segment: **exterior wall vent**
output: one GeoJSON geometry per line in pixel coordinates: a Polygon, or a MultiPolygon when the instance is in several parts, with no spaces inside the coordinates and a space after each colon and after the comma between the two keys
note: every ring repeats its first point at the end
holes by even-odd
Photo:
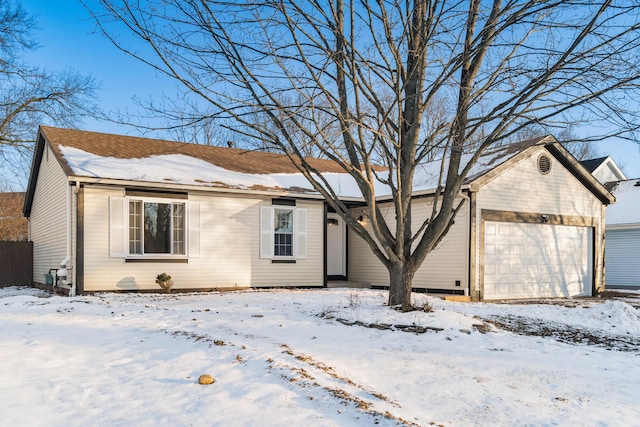
{"type": "Polygon", "coordinates": [[[541,174],[545,175],[549,173],[551,169],[551,160],[549,156],[545,154],[541,154],[538,158],[538,170],[539,170],[541,174]]]}

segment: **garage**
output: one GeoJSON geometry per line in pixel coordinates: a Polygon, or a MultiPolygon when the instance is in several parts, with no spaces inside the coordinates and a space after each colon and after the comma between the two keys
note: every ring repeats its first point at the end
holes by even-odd
{"type": "Polygon", "coordinates": [[[606,286],[613,288],[626,288],[624,287],[636,288],[640,287],[640,229],[632,229],[630,228],[618,229],[613,228],[606,231],[606,249],[605,254],[606,276],[606,286]]]}
{"type": "Polygon", "coordinates": [[[538,298],[543,297],[561,297],[591,295],[593,272],[593,228],[552,224],[484,221],[484,299],[538,298]]]}

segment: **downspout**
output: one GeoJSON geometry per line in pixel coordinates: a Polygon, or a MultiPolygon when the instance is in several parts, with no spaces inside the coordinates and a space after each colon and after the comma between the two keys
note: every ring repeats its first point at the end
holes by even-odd
{"type": "MultiPolygon", "coordinates": [[[[73,193],[75,197],[75,221],[73,225],[73,229],[77,232],[78,228],[78,192],[80,188],[80,183],[76,179],[73,189],[73,193]]],[[[77,279],[76,281],[77,274],[77,263],[78,259],[77,252],[77,245],[76,247],[76,254],[74,262],[74,267],[76,267],[72,269],[72,289],[74,296],[77,294],[77,279]]],[[[69,240],[69,244],[71,244],[71,240],[69,240]]]]}
{"type": "MultiPolygon", "coordinates": [[[[467,281],[467,290],[464,292],[471,296],[471,274],[472,262],[470,254],[471,254],[471,246],[473,243],[471,237],[471,221],[468,227],[469,236],[468,234],[467,241],[469,243],[467,273],[466,271],[467,281]]],[[[467,201],[469,211],[471,217],[471,202],[470,189],[468,195],[463,191],[460,192],[460,196],[467,201]]]]}
{"type": "Polygon", "coordinates": [[[76,290],[75,281],[69,281],[67,278],[69,273],[67,266],[71,260],[72,256],[71,243],[72,236],[71,221],[71,212],[72,208],[71,203],[72,199],[71,194],[73,190],[72,185],[68,185],[66,196],[66,257],[60,262],[60,268],[57,273],[57,276],[60,280],[60,286],[69,289],[69,296],[75,296],[76,290]]]}

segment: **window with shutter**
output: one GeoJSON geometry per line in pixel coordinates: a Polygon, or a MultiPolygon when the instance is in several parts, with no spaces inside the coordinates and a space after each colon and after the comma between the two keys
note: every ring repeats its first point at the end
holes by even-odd
{"type": "Polygon", "coordinates": [[[307,254],[307,210],[279,204],[277,205],[260,207],[260,257],[275,260],[293,260],[306,258],[307,254]]]}
{"type": "Polygon", "coordinates": [[[110,257],[123,257],[126,255],[125,246],[125,199],[121,197],[111,197],[109,200],[109,235],[110,257]]]}
{"type": "Polygon", "coordinates": [[[135,258],[172,257],[199,256],[200,250],[200,218],[199,205],[195,203],[187,204],[185,200],[176,201],[164,199],[143,198],[137,197],[111,197],[109,213],[110,227],[110,256],[135,258]]]}

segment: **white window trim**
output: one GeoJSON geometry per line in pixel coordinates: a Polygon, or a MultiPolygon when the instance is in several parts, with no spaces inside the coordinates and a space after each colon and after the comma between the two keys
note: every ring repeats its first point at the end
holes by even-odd
{"type": "Polygon", "coordinates": [[[287,261],[292,260],[307,259],[307,209],[301,208],[295,206],[279,205],[262,205],[260,208],[260,258],[266,259],[287,261]],[[274,218],[276,209],[283,210],[291,210],[293,214],[292,249],[292,256],[275,256],[275,223],[274,218]]]}
{"type": "Polygon", "coordinates": [[[296,209],[294,206],[278,205],[273,205],[274,216],[273,219],[273,249],[275,253],[275,238],[276,234],[291,235],[291,255],[273,255],[272,259],[277,260],[295,260],[297,251],[296,236],[296,209]],[[275,226],[275,214],[276,210],[283,211],[291,211],[292,231],[289,233],[276,233],[275,226]]]}
{"type": "MultiPolygon", "coordinates": [[[[183,199],[161,198],[130,196],[110,197],[109,210],[109,233],[110,257],[130,259],[188,259],[200,256],[200,204],[183,199]],[[144,203],[181,204],[185,205],[183,235],[185,254],[162,253],[144,254],[130,253],[129,226],[129,201],[140,201],[144,203]]],[[[173,224],[171,234],[171,248],[173,251],[173,224]]]]}
{"type": "MultiPolygon", "coordinates": [[[[125,242],[125,251],[127,259],[173,258],[180,259],[188,258],[188,219],[188,204],[186,200],[178,199],[139,197],[131,197],[127,196],[125,199],[125,220],[124,228],[126,237],[125,242]],[[171,204],[171,216],[170,247],[173,252],[173,204],[184,204],[185,208],[184,216],[183,220],[185,224],[183,231],[183,235],[185,254],[162,253],[140,254],[130,252],[129,227],[129,201],[139,201],[143,203],[142,212],[143,220],[142,229],[144,230],[144,204],[146,203],[171,204]]],[[[142,230],[142,237],[141,242],[143,252],[144,250],[144,232],[142,230]]]]}

